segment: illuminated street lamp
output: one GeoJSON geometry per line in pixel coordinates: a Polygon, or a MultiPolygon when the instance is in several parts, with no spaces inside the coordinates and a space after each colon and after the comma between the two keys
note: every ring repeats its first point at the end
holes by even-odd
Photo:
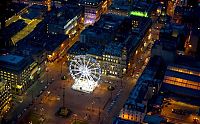
{"type": "Polygon", "coordinates": [[[93,110],[93,106],[95,103],[95,101],[92,101],[91,106],[92,104],[91,109],[92,112],[93,110]]]}
{"type": "Polygon", "coordinates": [[[62,75],[63,66],[65,63],[64,61],[61,65],[61,77],[62,75]]]}

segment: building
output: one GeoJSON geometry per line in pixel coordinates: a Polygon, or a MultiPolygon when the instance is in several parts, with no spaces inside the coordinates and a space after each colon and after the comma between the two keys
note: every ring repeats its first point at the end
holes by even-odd
{"type": "Polygon", "coordinates": [[[8,112],[12,105],[12,101],[11,86],[7,82],[1,79],[0,82],[0,123],[1,121],[1,120],[7,112],[8,112]]]}
{"type": "Polygon", "coordinates": [[[145,36],[145,35],[151,26],[152,24],[152,20],[150,18],[138,16],[132,16],[130,17],[131,21],[132,32],[136,34],[137,35],[141,36],[141,37],[145,36]]]}
{"type": "Polygon", "coordinates": [[[164,60],[166,63],[173,63],[175,61],[176,53],[176,43],[175,41],[161,40],[160,41],[156,41],[153,46],[151,52],[151,56],[161,56],[164,60]]]}
{"type": "Polygon", "coordinates": [[[186,49],[185,52],[190,55],[197,55],[197,52],[199,48],[198,46],[200,45],[200,35],[199,37],[200,31],[200,27],[199,29],[200,26],[195,26],[191,31],[187,41],[185,45],[186,49]]]}
{"type": "Polygon", "coordinates": [[[191,96],[192,97],[200,97],[200,70],[199,68],[195,68],[183,65],[176,64],[172,64],[167,67],[167,68],[163,82],[163,87],[168,90],[172,92],[174,92],[178,94],[191,96]]]}
{"type": "Polygon", "coordinates": [[[165,124],[167,121],[165,118],[159,115],[155,114],[156,115],[146,115],[144,120],[144,124],[165,124]]]}
{"type": "Polygon", "coordinates": [[[145,31],[139,35],[136,33],[131,33],[132,30],[131,19],[136,19],[133,17],[125,17],[117,15],[107,14],[101,16],[103,17],[92,26],[90,26],[84,30],[81,34],[80,40],[80,44],[79,42],[70,48],[68,55],[72,57],[76,55],[85,54],[93,56],[95,58],[99,58],[96,60],[98,60],[101,66],[103,75],[107,75],[120,77],[124,75],[126,72],[129,61],[133,54],[137,54],[137,50],[140,49],[141,51],[141,47],[145,45],[141,42],[142,36],[145,35],[146,30],[148,30],[149,24],[150,23],[146,24],[147,19],[142,17],[135,17],[140,21],[136,28],[140,31],[145,31]],[[144,23],[141,22],[143,21],[144,23]]]}
{"type": "Polygon", "coordinates": [[[116,117],[113,122],[112,124],[141,124],[139,122],[135,122],[128,120],[123,119],[118,117],[116,117]]]}
{"type": "Polygon", "coordinates": [[[92,26],[87,27],[81,34],[80,41],[81,42],[76,44],[70,48],[69,53],[69,54],[72,58],[74,55],[85,54],[92,56],[98,60],[101,66],[103,75],[107,75],[120,77],[124,74],[125,74],[127,67],[127,62],[130,55],[135,49],[135,47],[137,47],[140,40],[134,36],[129,36],[129,31],[131,31],[131,29],[130,22],[127,23],[127,19],[121,16],[114,15],[110,14],[105,14],[107,15],[102,15],[102,18],[92,26]],[[131,38],[134,37],[136,38],[131,38]]]}
{"type": "Polygon", "coordinates": [[[93,45],[95,46],[89,46],[83,43],[79,42],[77,42],[69,49],[68,54],[68,55],[71,60],[74,56],[79,55],[86,55],[95,58],[100,65],[101,67],[103,77],[104,76],[113,76],[120,77],[124,74],[125,74],[127,64],[126,61],[126,50],[124,49],[123,48],[122,44],[118,43],[111,43],[106,46],[99,46],[93,45]]]}
{"type": "Polygon", "coordinates": [[[151,14],[154,8],[153,4],[152,4],[142,1],[125,0],[115,0],[111,3],[113,4],[109,7],[109,9],[107,13],[114,14],[122,16],[136,16],[149,17],[151,14]]]}
{"type": "Polygon", "coordinates": [[[107,12],[109,14],[113,14],[123,16],[129,16],[129,13],[132,9],[132,2],[127,0],[113,0],[113,1],[107,12]]]}
{"type": "Polygon", "coordinates": [[[43,21],[39,23],[31,33],[26,37],[21,40],[17,43],[17,47],[14,48],[15,53],[19,55],[32,56],[35,62],[37,62],[40,66],[43,71],[44,60],[45,62],[46,58],[48,61],[54,61],[58,58],[64,55],[65,53],[66,48],[70,47],[69,46],[69,40],[68,42],[69,36],[65,34],[60,34],[47,33],[47,24],[46,24],[49,20],[51,18],[47,17],[43,19],[43,21]]]}
{"type": "Polygon", "coordinates": [[[180,24],[189,23],[187,22],[191,23],[189,22],[195,22],[196,18],[192,16],[194,16],[194,7],[186,6],[176,6],[174,12],[173,21],[180,24]],[[192,18],[192,20],[188,20],[188,18],[192,18]]]}
{"type": "Polygon", "coordinates": [[[14,6],[12,4],[11,3],[11,7],[13,7],[13,8],[9,8],[10,10],[13,15],[12,16],[8,14],[8,18],[6,18],[5,23],[3,27],[3,30],[0,30],[0,40],[1,38],[4,42],[4,46],[8,46],[10,47],[15,45],[33,31],[39,22],[40,23],[43,19],[43,17],[46,12],[47,8],[44,6],[39,5],[35,5],[27,6],[23,4],[17,4],[14,6]],[[15,11],[15,7],[17,8],[15,11]]]}
{"type": "Polygon", "coordinates": [[[163,69],[162,70],[163,66],[164,68],[162,59],[159,57],[154,57],[152,58],[151,58],[147,66],[139,78],[136,84],[130,93],[128,98],[124,104],[124,105],[119,114],[119,118],[121,118],[125,120],[129,120],[133,122],[136,122],[143,123],[144,119],[146,115],[148,106],[148,102],[152,97],[158,93],[161,87],[163,75],[160,75],[163,69]]]}
{"type": "Polygon", "coordinates": [[[159,35],[159,40],[155,41],[154,45],[153,45],[151,53],[152,56],[156,55],[160,56],[164,59],[166,63],[173,63],[178,55],[185,55],[185,44],[189,36],[189,32],[187,27],[185,25],[172,23],[170,24],[165,25],[165,27],[161,28],[159,35]]]}
{"type": "Polygon", "coordinates": [[[80,28],[81,21],[83,21],[83,11],[79,6],[71,5],[66,5],[60,8],[57,8],[50,13],[49,21],[47,25],[47,33],[58,34],[62,34],[69,35],[69,37],[71,37],[75,35],[80,28]]]}
{"type": "MultiPolygon", "coordinates": [[[[126,20],[124,17],[110,14],[105,14],[107,15],[102,15],[101,19],[94,24],[94,26],[90,26],[83,31],[81,33],[80,40],[81,42],[93,45],[94,44],[99,45],[103,45],[107,44],[112,41],[117,41],[122,40],[118,38],[120,37],[127,37],[128,33],[130,30],[131,29],[128,23],[125,24],[126,20]],[[126,27],[126,31],[125,29],[126,27]]],[[[121,38],[123,39],[125,38],[121,38]]]]}
{"type": "Polygon", "coordinates": [[[40,71],[40,67],[39,69],[36,62],[35,64],[34,62],[30,57],[26,57],[10,54],[6,54],[8,55],[1,55],[0,58],[0,73],[1,79],[5,80],[5,81],[11,85],[11,89],[13,94],[17,94],[19,95],[23,93],[30,85],[32,85],[34,79],[39,72],[40,71]]]}
{"type": "Polygon", "coordinates": [[[107,6],[108,2],[105,0],[81,0],[79,1],[79,5],[80,5],[84,7],[84,24],[93,24],[100,19],[101,14],[102,14],[103,12],[104,14],[107,9],[108,5],[107,6]]]}

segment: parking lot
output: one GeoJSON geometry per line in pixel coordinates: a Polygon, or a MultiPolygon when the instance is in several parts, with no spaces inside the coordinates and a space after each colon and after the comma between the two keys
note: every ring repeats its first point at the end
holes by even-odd
{"type": "Polygon", "coordinates": [[[197,124],[200,123],[200,116],[197,115],[197,112],[199,108],[198,106],[192,105],[182,102],[171,99],[166,99],[165,97],[164,101],[163,106],[161,113],[162,116],[166,117],[169,122],[176,123],[184,124],[187,123],[192,123],[196,122],[197,124]]]}

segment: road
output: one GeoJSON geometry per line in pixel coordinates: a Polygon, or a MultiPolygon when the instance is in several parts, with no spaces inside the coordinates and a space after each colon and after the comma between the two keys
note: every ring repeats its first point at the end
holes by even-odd
{"type": "Polygon", "coordinates": [[[162,107],[161,115],[167,118],[168,122],[183,124],[189,123],[193,123],[193,119],[196,118],[198,118],[200,121],[200,116],[197,116],[196,113],[198,111],[199,107],[194,105],[192,105],[182,102],[171,99],[170,99],[168,100],[170,104],[166,105],[164,105],[163,109],[162,107]],[[174,113],[173,114],[172,109],[177,109],[186,110],[191,112],[191,114],[182,115],[180,114],[174,113]]]}

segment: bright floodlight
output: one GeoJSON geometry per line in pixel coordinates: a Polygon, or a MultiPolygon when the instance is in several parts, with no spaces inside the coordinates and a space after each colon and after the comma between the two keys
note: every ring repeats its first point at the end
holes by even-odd
{"type": "Polygon", "coordinates": [[[84,92],[89,93],[93,92],[96,87],[98,86],[98,82],[100,78],[101,74],[101,69],[99,63],[93,58],[83,55],[77,55],[79,56],[75,56],[73,60],[70,63],[69,70],[71,75],[75,81],[76,82],[72,85],[72,89],[84,92]]]}

